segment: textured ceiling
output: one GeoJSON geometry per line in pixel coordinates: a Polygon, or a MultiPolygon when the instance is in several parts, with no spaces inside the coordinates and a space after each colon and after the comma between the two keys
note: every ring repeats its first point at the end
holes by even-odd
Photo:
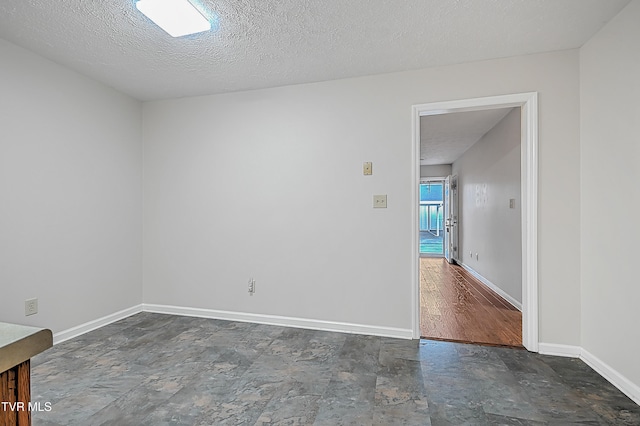
{"type": "Polygon", "coordinates": [[[420,155],[421,165],[430,165],[451,164],[456,160],[507,115],[513,108],[495,109],[425,116],[421,117],[420,128],[420,136],[421,142],[420,155]]]}
{"type": "Polygon", "coordinates": [[[1,0],[0,5],[0,37],[69,67],[141,100],[146,100],[216,93],[328,80],[579,47],[630,1],[622,0],[204,0],[195,1],[208,16],[218,22],[218,31],[173,39],[136,11],[135,0],[1,0]]]}

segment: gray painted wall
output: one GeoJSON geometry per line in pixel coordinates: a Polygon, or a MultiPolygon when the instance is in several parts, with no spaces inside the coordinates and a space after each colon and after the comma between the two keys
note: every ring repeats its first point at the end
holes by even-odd
{"type": "Polygon", "coordinates": [[[481,139],[453,163],[453,174],[458,176],[459,214],[459,245],[460,259],[464,265],[468,266],[509,295],[518,303],[522,304],[522,280],[521,255],[522,251],[521,222],[521,117],[520,108],[515,108],[481,139]],[[510,198],[515,200],[515,207],[510,209],[510,198]]]}
{"type": "MultiPolygon", "coordinates": [[[[640,365],[637,361],[640,345],[638,326],[640,322],[640,289],[636,264],[639,252],[637,246],[640,236],[640,225],[637,218],[640,207],[640,169],[638,165],[640,161],[640,51],[637,46],[640,39],[640,1],[634,0],[582,48],[580,61],[581,83],[581,235],[581,327],[582,346],[601,361],[627,378],[627,389],[635,392],[637,402],[640,397],[640,365]]],[[[559,216],[558,220],[564,224],[577,218],[559,216]]]]}
{"type": "Polygon", "coordinates": [[[413,71],[238,93],[144,103],[144,301],[149,303],[293,317],[404,329],[411,329],[412,305],[412,201],[412,105],[438,101],[534,91],[540,92],[540,208],[539,221],[540,336],[543,341],[579,345],[579,245],[579,223],[558,226],[558,216],[579,217],[579,116],[578,51],[574,50],[413,71]],[[388,209],[372,209],[373,194],[388,194],[388,209]],[[246,283],[251,276],[258,282],[255,296],[247,296],[246,283]],[[373,161],[374,176],[362,176],[362,162],[373,161]]]}
{"type": "Polygon", "coordinates": [[[141,146],[141,103],[5,41],[0,39],[0,298],[0,321],[46,327],[58,332],[141,303],[141,204],[142,151],[141,146]],[[29,298],[39,298],[39,313],[28,317],[24,316],[24,301],[29,298]]]}

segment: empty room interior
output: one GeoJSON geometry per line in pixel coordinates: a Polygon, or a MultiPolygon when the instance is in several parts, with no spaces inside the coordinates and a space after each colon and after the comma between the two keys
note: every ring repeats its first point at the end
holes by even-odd
{"type": "Polygon", "coordinates": [[[640,309],[640,289],[633,263],[640,226],[633,217],[638,206],[640,110],[640,0],[580,0],[424,2],[171,0],[30,2],[5,0],[0,5],[0,400],[0,424],[66,425],[363,424],[640,424],[640,309]],[[516,321],[515,331],[493,331],[462,311],[472,297],[487,301],[493,293],[504,301],[498,322],[516,321]],[[194,30],[160,28],[184,11],[201,24],[194,30]],[[455,303],[448,309],[435,298],[436,275],[451,274],[440,291],[455,303]],[[435,336],[447,316],[461,337],[435,336]],[[157,19],[156,6],[172,2],[183,8],[157,19]],[[502,334],[507,343],[485,341],[487,334],[502,334]],[[461,147],[471,128],[475,144],[461,147]]]}

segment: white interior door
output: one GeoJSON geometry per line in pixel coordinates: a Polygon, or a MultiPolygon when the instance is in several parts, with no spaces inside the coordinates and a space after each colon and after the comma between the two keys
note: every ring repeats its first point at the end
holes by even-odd
{"type": "Polygon", "coordinates": [[[450,181],[451,177],[449,175],[444,181],[443,199],[444,209],[444,222],[445,220],[443,243],[444,256],[446,260],[450,263],[454,260],[452,259],[451,244],[451,219],[450,212],[451,214],[450,195],[450,181]]]}
{"type": "Polygon", "coordinates": [[[449,191],[450,197],[450,247],[450,257],[449,262],[453,261],[457,262],[459,261],[458,238],[459,229],[458,210],[458,180],[457,175],[450,177],[450,187],[449,191]]]}
{"type": "Polygon", "coordinates": [[[443,196],[445,225],[443,246],[445,259],[450,263],[455,263],[458,259],[458,193],[457,176],[449,176],[445,179],[444,186],[444,192],[443,196]]]}

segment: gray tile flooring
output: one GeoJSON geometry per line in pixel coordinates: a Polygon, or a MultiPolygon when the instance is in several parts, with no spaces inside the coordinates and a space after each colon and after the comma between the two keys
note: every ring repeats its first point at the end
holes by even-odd
{"type": "Polygon", "coordinates": [[[640,408],[579,360],[543,356],[520,350],[430,341],[404,340],[146,313],[141,313],[55,346],[32,360],[32,401],[51,404],[51,411],[33,412],[33,425],[292,425],[303,424],[326,425],[544,425],[609,425],[640,425],[640,408]]]}

